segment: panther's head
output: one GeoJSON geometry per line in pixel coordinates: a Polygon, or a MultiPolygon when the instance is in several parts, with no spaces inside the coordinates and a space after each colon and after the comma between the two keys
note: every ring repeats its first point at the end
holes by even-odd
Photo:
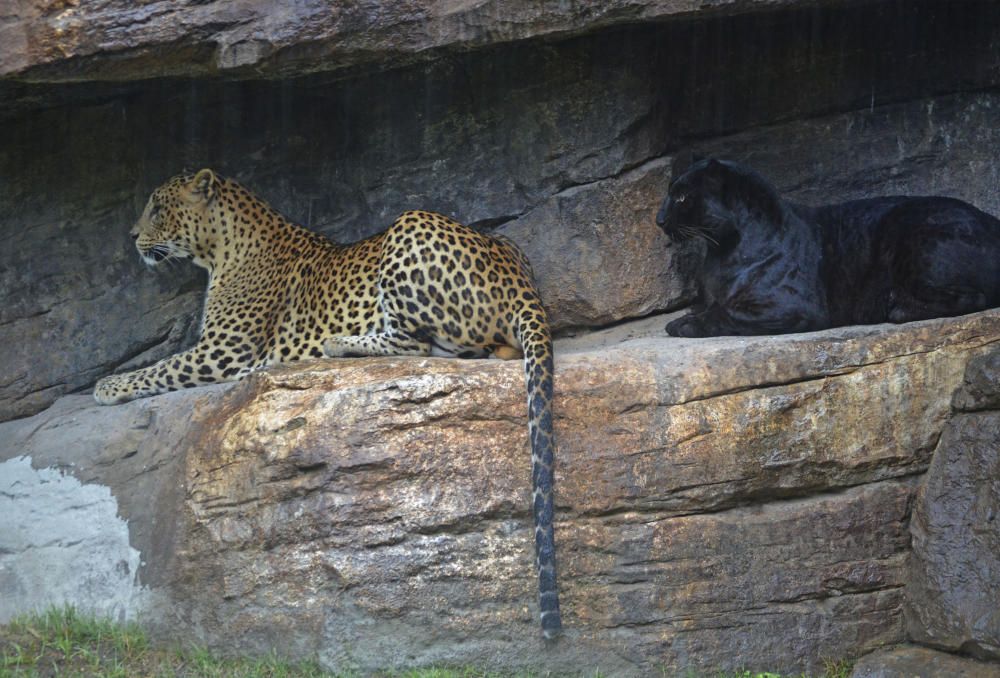
{"type": "Polygon", "coordinates": [[[657,215],[657,223],[673,242],[699,238],[707,242],[710,251],[726,251],[737,245],[744,237],[766,233],[782,228],[785,221],[783,202],[775,189],[764,178],[748,167],[732,161],[711,158],[697,161],[673,181],[657,215]]]}
{"type": "Polygon", "coordinates": [[[705,239],[710,245],[719,241],[716,231],[719,225],[720,194],[724,188],[726,167],[723,162],[715,159],[705,159],[696,162],[672,182],[656,217],[656,222],[672,242],[680,242],[694,238],[705,239]]]}
{"type": "Polygon", "coordinates": [[[141,216],[130,232],[142,259],[151,266],[169,259],[193,259],[198,265],[206,265],[211,253],[211,241],[209,230],[209,214],[224,182],[210,169],[203,169],[194,175],[185,174],[174,177],[153,191],[141,216]]]}

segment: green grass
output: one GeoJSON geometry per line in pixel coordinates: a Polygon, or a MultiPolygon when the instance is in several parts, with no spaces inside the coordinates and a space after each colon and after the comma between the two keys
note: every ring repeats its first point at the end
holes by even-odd
{"type": "MultiPolygon", "coordinates": [[[[17,618],[0,629],[0,678],[79,676],[102,678],[359,678],[359,674],[325,672],[316,662],[290,662],[275,656],[253,659],[221,659],[202,648],[182,650],[154,647],[140,628],[133,624],[120,624],[80,614],[71,606],[17,618]]],[[[380,674],[380,678],[544,678],[547,674],[525,673],[500,673],[471,668],[442,668],[416,669],[380,674]]],[[[677,676],[664,672],[661,678],[798,678],[763,672],[738,671],[704,676],[688,673],[677,676]]],[[[848,678],[852,668],[849,662],[827,663],[822,678],[848,678]]],[[[582,678],[612,678],[595,670],[582,678]]]]}
{"type": "MultiPolygon", "coordinates": [[[[306,662],[292,663],[273,656],[260,659],[229,660],[216,658],[203,648],[181,651],[152,647],[143,631],[134,624],[120,624],[79,614],[72,606],[18,618],[0,629],[0,678],[12,677],[89,676],[104,678],[167,677],[232,678],[315,678],[336,676],[320,669],[318,664],[306,662]]],[[[354,678],[349,674],[340,674],[345,678],[354,678]]]]}
{"type": "MultiPolygon", "coordinates": [[[[853,662],[845,660],[835,662],[828,661],[824,663],[824,673],[819,678],[849,678],[853,669],[853,662]]],[[[735,672],[718,674],[719,678],[801,678],[798,677],[768,672],[756,672],[744,670],[735,672]]]]}

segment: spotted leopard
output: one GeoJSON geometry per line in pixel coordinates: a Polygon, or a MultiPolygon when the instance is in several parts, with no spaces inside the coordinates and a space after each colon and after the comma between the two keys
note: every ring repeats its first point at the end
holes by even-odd
{"type": "Polygon", "coordinates": [[[173,259],[186,259],[210,271],[201,331],[195,346],[144,368],[99,379],[93,394],[100,404],[113,404],[174,390],[236,379],[269,365],[306,358],[438,354],[465,357],[523,358],[528,391],[528,428],[532,454],[533,513],[542,633],[550,639],[562,630],[557,590],[553,525],[553,354],[549,327],[526,257],[507,239],[481,234],[444,216],[427,211],[406,211],[383,233],[343,246],[293,223],[236,182],[207,169],[173,178],[154,191],[131,235],[143,260],[150,265],[173,259]]]}

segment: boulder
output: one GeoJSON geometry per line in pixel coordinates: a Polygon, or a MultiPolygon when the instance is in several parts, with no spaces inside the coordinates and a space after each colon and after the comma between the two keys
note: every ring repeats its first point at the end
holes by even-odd
{"type": "Polygon", "coordinates": [[[906,610],[907,632],[917,642],[986,659],[1000,660],[1000,444],[1000,351],[995,350],[971,361],[954,400],[956,412],[945,428],[925,480],[917,496],[911,527],[913,542],[906,610]]]}
{"type": "Polygon", "coordinates": [[[672,176],[669,158],[659,158],[615,177],[567,189],[556,194],[528,213],[496,229],[520,244],[532,262],[536,283],[545,302],[552,325],[560,331],[613,324],[624,318],[635,318],[678,307],[693,300],[696,295],[694,271],[698,263],[699,251],[692,246],[674,247],[655,223],[655,207],[666,194],[672,176]]]}
{"type": "Polygon", "coordinates": [[[905,645],[875,652],[861,658],[855,665],[850,678],[1000,678],[1000,665],[980,662],[975,660],[913,645],[905,645]]]}
{"type": "MultiPolygon", "coordinates": [[[[793,672],[818,669],[823,658],[848,656],[902,641],[910,503],[950,412],[950,394],[961,382],[966,365],[1000,337],[1000,311],[951,319],[773,337],[688,340],[663,337],[664,316],[558,343],[556,372],[557,536],[566,637],[547,648],[536,625],[523,372],[516,363],[414,358],[315,361],[259,372],[239,383],[170,394],[105,409],[74,395],[36,416],[0,425],[0,457],[25,476],[25,456],[39,475],[56,468],[82,484],[108,486],[141,560],[138,574],[118,596],[123,614],[140,618],[161,638],[193,640],[229,650],[319,657],[329,667],[369,670],[443,662],[509,669],[602,671],[614,676],[745,667],[793,672]]],[[[29,517],[43,494],[0,494],[3,515],[29,517]]],[[[0,543],[0,568],[21,572],[33,551],[0,543]]],[[[36,604],[27,593],[7,608],[36,604]]],[[[60,543],[57,527],[46,543],[60,543]]]]}

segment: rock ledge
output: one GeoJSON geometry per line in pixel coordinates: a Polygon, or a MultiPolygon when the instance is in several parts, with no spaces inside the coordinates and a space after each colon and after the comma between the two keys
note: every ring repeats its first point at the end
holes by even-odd
{"type": "MultiPolygon", "coordinates": [[[[364,359],[308,363],[259,373],[241,383],[163,396],[101,409],[82,396],[67,397],[35,417],[0,425],[0,460],[27,455],[36,469],[59,468],[84,483],[109,486],[143,562],[122,613],[142,617],[161,634],[247,651],[281,650],[296,656],[318,655],[328,666],[370,669],[448,661],[506,668],[600,669],[616,675],[645,675],[660,668],[711,670],[739,665],[791,672],[816,669],[823,657],[848,656],[903,641],[903,595],[909,546],[909,513],[919,476],[927,469],[967,363],[1000,339],[1000,311],[953,319],[765,338],[669,339],[659,334],[663,317],[559,343],[557,360],[558,540],[567,638],[544,649],[535,624],[522,373],[517,363],[432,359],[364,359]]],[[[0,570],[22,578],[29,553],[0,544],[0,570]]],[[[4,515],[30,516],[30,498],[4,502],[4,515]]]]}

